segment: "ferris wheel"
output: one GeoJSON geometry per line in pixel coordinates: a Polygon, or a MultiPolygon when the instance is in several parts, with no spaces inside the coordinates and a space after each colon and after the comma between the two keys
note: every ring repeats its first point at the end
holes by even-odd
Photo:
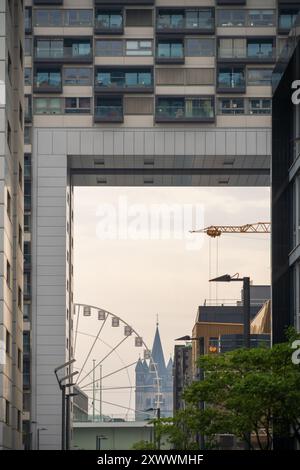
{"type": "Polygon", "coordinates": [[[99,307],[76,303],[74,307],[74,334],[73,353],[77,363],[74,369],[78,371],[75,385],[82,392],[87,395],[89,403],[89,419],[104,421],[125,421],[139,419],[150,419],[160,407],[162,400],[160,389],[160,379],[157,366],[152,357],[151,352],[142,337],[136,330],[119,316],[99,307]],[[135,382],[135,369],[138,363],[147,369],[150,373],[150,381],[146,384],[140,385],[135,382]],[[148,409],[137,409],[136,394],[140,391],[147,394],[147,401],[150,405],[148,409]]]}

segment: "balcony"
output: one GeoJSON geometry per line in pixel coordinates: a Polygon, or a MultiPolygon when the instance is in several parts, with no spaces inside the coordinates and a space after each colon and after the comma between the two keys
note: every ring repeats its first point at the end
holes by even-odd
{"type": "Polygon", "coordinates": [[[95,99],[94,122],[102,123],[107,122],[122,123],[124,119],[123,112],[123,98],[121,97],[96,96],[95,99]]]}
{"type": "Polygon", "coordinates": [[[92,48],[92,40],[80,38],[80,40],[67,38],[63,39],[47,39],[35,38],[34,56],[35,62],[70,63],[78,64],[85,63],[90,63],[93,61],[92,48]]]}
{"type": "Polygon", "coordinates": [[[35,5],[53,6],[56,5],[63,5],[63,0],[34,0],[33,3],[35,5]]]}
{"type": "Polygon", "coordinates": [[[275,41],[273,39],[262,39],[264,40],[250,39],[246,40],[237,38],[236,39],[228,38],[223,38],[219,40],[218,55],[218,60],[223,62],[260,63],[274,63],[276,60],[276,52],[275,41]]]}
{"type": "Polygon", "coordinates": [[[244,68],[230,67],[219,67],[218,71],[217,86],[217,91],[220,93],[245,93],[246,89],[245,73],[244,68]]]}
{"type": "Polygon", "coordinates": [[[62,76],[61,67],[55,67],[51,68],[48,66],[40,66],[35,68],[34,74],[33,89],[34,93],[62,93],[62,76]]]}
{"type": "Polygon", "coordinates": [[[151,68],[144,68],[130,67],[122,68],[118,67],[114,68],[110,67],[99,67],[96,69],[95,82],[95,91],[102,93],[153,93],[154,88],[153,85],[153,73],[151,68]]]}
{"type": "Polygon", "coordinates": [[[215,29],[214,10],[212,9],[171,9],[163,9],[159,8],[157,14],[156,31],[160,34],[175,34],[179,35],[190,34],[213,34],[215,29]]]}
{"type": "Polygon", "coordinates": [[[132,5],[136,6],[149,5],[154,5],[155,1],[156,0],[110,0],[109,2],[106,0],[95,0],[95,6],[103,5],[107,6],[108,2],[110,6],[113,5],[132,5]]]}
{"type": "Polygon", "coordinates": [[[31,34],[32,32],[32,8],[30,7],[26,7],[25,10],[24,18],[25,28],[25,34],[31,34]]]}
{"type": "Polygon", "coordinates": [[[158,40],[157,44],[156,61],[157,64],[184,64],[185,60],[184,53],[184,45],[183,40],[171,41],[166,41],[158,40]]]}
{"type": "Polygon", "coordinates": [[[157,97],[156,106],[156,114],[155,119],[157,123],[177,122],[182,123],[189,123],[193,122],[198,123],[212,123],[215,121],[214,104],[214,99],[211,95],[206,97],[157,97]]]}
{"type": "MultiPolygon", "coordinates": [[[[297,17],[299,11],[299,7],[293,7],[295,8],[279,9],[278,20],[278,33],[281,34],[289,34],[290,31],[297,17]]],[[[300,7],[300,3],[299,1],[299,5],[300,7]]]]}
{"type": "Polygon", "coordinates": [[[231,6],[246,5],[246,0],[217,0],[217,5],[227,6],[231,6]]]}
{"type": "Polygon", "coordinates": [[[94,29],[96,34],[107,34],[112,35],[117,34],[123,34],[124,30],[123,17],[123,10],[117,8],[114,10],[96,10],[95,15],[95,24],[94,29]]]}

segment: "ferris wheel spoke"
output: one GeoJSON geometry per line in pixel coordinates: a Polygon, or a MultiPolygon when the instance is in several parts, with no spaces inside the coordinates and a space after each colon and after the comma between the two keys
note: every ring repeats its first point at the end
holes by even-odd
{"type": "Polygon", "coordinates": [[[126,336],[115,346],[96,364],[84,378],[79,381],[76,382],[78,385],[84,381],[88,376],[91,372],[92,372],[109,357],[124,341],[130,337],[131,336],[126,336]]]}
{"type": "MultiPolygon", "coordinates": [[[[87,356],[81,369],[78,375],[76,382],[76,384],[79,383],[79,379],[84,368],[88,360],[99,337],[103,329],[105,324],[108,317],[107,315],[101,326],[99,329],[99,330],[89,351],[87,356]]],[[[87,377],[88,373],[85,377],[87,377]]]]}
{"type": "MultiPolygon", "coordinates": [[[[115,374],[131,367],[137,364],[138,361],[136,361],[131,363],[127,365],[126,365],[121,368],[117,369],[110,373],[103,376],[102,379],[103,380],[115,374]]],[[[87,384],[82,386],[81,388],[83,389],[94,383],[95,382],[91,382],[87,384]]],[[[99,379],[95,381],[98,382],[99,380],[99,379]]]]}
{"type": "MultiPolygon", "coordinates": [[[[135,385],[131,386],[133,385],[129,386],[121,386],[109,387],[101,388],[102,391],[111,390],[128,389],[140,389],[149,388],[153,388],[153,385],[143,385],[137,386],[135,385]]],[[[93,391],[93,389],[84,389],[84,392],[93,391]]]]}
{"type": "Polygon", "coordinates": [[[147,412],[143,410],[138,410],[134,408],[126,407],[128,406],[118,404],[111,402],[106,401],[95,398],[95,401],[100,401],[105,404],[113,406],[131,411],[141,413],[150,416],[152,416],[153,413],[151,412],[147,412]]]}

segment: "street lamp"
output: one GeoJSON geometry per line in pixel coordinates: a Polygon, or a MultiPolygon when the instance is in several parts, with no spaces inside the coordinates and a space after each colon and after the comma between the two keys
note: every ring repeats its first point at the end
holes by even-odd
{"type": "Polygon", "coordinates": [[[96,438],[96,450],[101,450],[101,441],[103,440],[107,440],[108,438],[106,436],[102,435],[97,435],[96,438]]]}
{"type": "MultiPolygon", "coordinates": [[[[66,394],[66,442],[66,450],[69,450],[70,448],[70,398],[74,397],[78,395],[78,393],[74,392],[72,393],[70,393],[66,394]]],[[[71,384],[68,386],[72,386],[76,384],[71,384]]]]}
{"type": "Polygon", "coordinates": [[[251,326],[250,303],[250,277],[242,277],[241,279],[237,273],[233,276],[226,274],[210,280],[209,282],[243,282],[243,299],[244,321],[244,342],[245,348],[250,348],[250,330],[251,326]]]}
{"type": "Polygon", "coordinates": [[[62,383],[68,379],[70,380],[73,377],[78,374],[78,371],[72,373],[65,376],[61,378],[58,377],[58,371],[64,369],[72,364],[77,360],[73,359],[69,361],[61,365],[54,369],[54,373],[56,377],[59,387],[62,393],[62,414],[61,437],[61,450],[65,450],[66,432],[66,388],[74,385],[76,385],[71,383],[67,384],[62,383]]]}
{"type": "MultiPolygon", "coordinates": [[[[154,408],[152,407],[145,410],[147,412],[156,411],[157,415],[157,421],[160,422],[161,415],[161,411],[160,407],[154,408]]],[[[158,434],[157,441],[157,446],[158,450],[160,450],[161,444],[160,438],[160,434],[158,434]]],[[[156,434],[155,436],[155,443],[156,441],[156,434]]]]}
{"type": "Polygon", "coordinates": [[[37,450],[39,450],[40,446],[40,432],[42,431],[46,431],[49,429],[42,427],[44,428],[37,428],[37,450]]]}

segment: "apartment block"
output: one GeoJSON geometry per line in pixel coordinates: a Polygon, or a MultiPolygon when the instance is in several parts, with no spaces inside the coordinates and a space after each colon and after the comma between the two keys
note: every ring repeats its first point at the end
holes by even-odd
{"type": "Polygon", "coordinates": [[[22,2],[14,0],[9,1],[1,0],[0,5],[0,261],[0,413],[0,449],[22,449],[22,412],[23,408],[22,397],[23,341],[22,342],[23,322],[23,192],[24,188],[23,149],[24,110],[23,87],[24,60],[23,55],[23,19],[24,11],[22,2]]]}
{"type": "Polygon", "coordinates": [[[24,0],[25,10],[24,73],[25,77],[24,102],[24,229],[24,348],[24,374],[25,446],[36,448],[36,426],[47,428],[40,443],[41,448],[56,449],[60,447],[60,394],[53,372],[55,368],[73,357],[73,186],[268,186],[270,181],[271,133],[271,76],[274,65],[298,11],[300,2],[279,0],[87,0],[24,0]]]}

